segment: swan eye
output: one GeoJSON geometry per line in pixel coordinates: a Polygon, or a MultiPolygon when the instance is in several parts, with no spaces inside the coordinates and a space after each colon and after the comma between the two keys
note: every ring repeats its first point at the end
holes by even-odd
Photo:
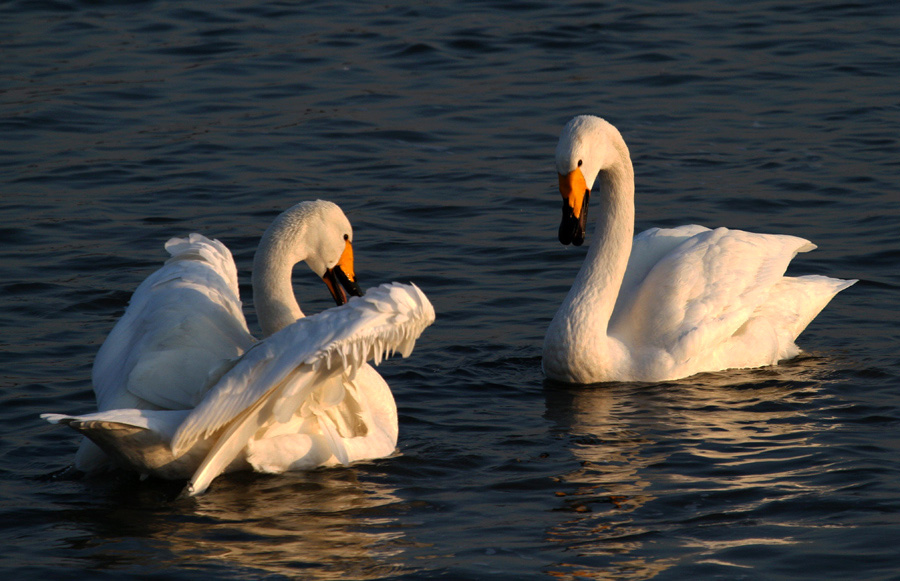
{"type": "Polygon", "coordinates": [[[579,160],[577,164],[578,167],[581,167],[583,162],[582,160],[579,160]]]}
{"type": "Polygon", "coordinates": [[[343,238],[346,242],[349,238],[349,235],[348,234],[345,234],[344,233],[343,238]]]}

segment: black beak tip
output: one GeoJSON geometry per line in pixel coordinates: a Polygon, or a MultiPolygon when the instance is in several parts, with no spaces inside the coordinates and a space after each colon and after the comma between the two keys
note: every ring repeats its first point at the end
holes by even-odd
{"type": "Polygon", "coordinates": [[[351,296],[362,297],[364,293],[359,285],[355,281],[351,281],[350,285],[345,286],[347,293],[351,296]]]}
{"type": "Polygon", "coordinates": [[[584,198],[581,217],[576,218],[572,209],[564,199],[562,206],[562,218],[558,234],[560,242],[565,245],[571,244],[575,246],[581,246],[585,240],[588,204],[590,197],[590,190],[586,190],[584,198]]]}
{"type": "Polygon", "coordinates": [[[340,267],[334,268],[337,279],[346,291],[348,295],[360,297],[364,294],[360,286],[355,280],[351,280],[343,271],[340,267]]]}
{"type": "Polygon", "coordinates": [[[344,293],[342,289],[338,288],[336,292],[332,293],[332,296],[335,302],[336,306],[341,306],[347,303],[347,297],[345,293],[344,293]]]}
{"type": "Polygon", "coordinates": [[[564,201],[562,209],[562,218],[560,224],[558,235],[559,241],[564,245],[573,244],[580,247],[584,240],[584,233],[579,221],[574,215],[572,209],[564,201]]]}

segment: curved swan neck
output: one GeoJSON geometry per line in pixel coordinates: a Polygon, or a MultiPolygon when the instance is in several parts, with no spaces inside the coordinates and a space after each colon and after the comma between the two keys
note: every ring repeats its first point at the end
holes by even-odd
{"type": "Polygon", "coordinates": [[[582,311],[583,315],[574,319],[592,322],[592,328],[584,331],[594,336],[605,334],[616,302],[631,252],[634,229],[634,171],[627,147],[620,133],[611,124],[604,123],[593,138],[605,141],[599,149],[604,153],[593,189],[596,193],[591,200],[596,207],[592,209],[597,216],[593,241],[583,264],[561,309],[582,311]]]}
{"type": "Polygon", "coordinates": [[[289,219],[289,215],[281,214],[263,235],[254,258],[252,278],[254,305],[264,336],[268,336],[291,324],[304,316],[294,294],[292,282],[292,273],[294,265],[306,258],[307,252],[304,242],[306,227],[304,220],[289,219]]]}

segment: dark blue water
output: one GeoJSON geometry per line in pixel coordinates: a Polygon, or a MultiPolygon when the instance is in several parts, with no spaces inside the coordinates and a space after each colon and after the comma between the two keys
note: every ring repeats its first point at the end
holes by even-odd
{"type": "MultiPolygon", "coordinates": [[[[900,142],[900,10],[894,2],[636,1],[602,4],[535,1],[401,4],[360,2],[88,2],[19,0],[0,4],[0,570],[11,579],[155,578],[164,579],[390,578],[503,579],[888,579],[900,577],[900,142]],[[257,239],[273,217],[291,204],[314,197],[339,202],[354,224],[357,273],[364,284],[413,280],[429,295],[439,315],[410,358],[381,365],[401,410],[399,450],[392,458],[345,468],[275,476],[236,474],[220,478],[200,499],[174,500],[179,486],[118,475],[98,481],[44,478],[71,463],[78,437],[38,419],[40,411],[87,412],[94,406],[89,374],[94,354],[140,281],[163,261],[165,239],[195,230],[221,239],[236,253],[250,326],[249,270],[257,239]],[[789,271],[861,279],[837,297],[801,336],[804,356],[776,368],[711,374],[663,384],[562,387],[543,383],[540,366],[541,337],[585,254],[557,243],[558,200],[553,154],[560,127],[578,112],[604,116],[621,130],[632,151],[637,178],[637,228],[693,223],[799,235],[820,247],[797,258],[789,271]]],[[[295,288],[307,313],[329,306],[327,291],[300,268],[295,288]]]]}

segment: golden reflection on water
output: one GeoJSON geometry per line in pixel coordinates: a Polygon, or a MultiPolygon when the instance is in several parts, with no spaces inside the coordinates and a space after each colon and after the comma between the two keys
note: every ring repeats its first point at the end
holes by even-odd
{"type": "Polygon", "coordinates": [[[292,477],[288,475],[271,478],[254,476],[249,484],[243,479],[221,478],[210,492],[197,498],[195,512],[175,531],[168,531],[168,541],[173,552],[192,561],[214,560],[260,571],[307,579],[377,579],[409,572],[396,557],[404,551],[403,535],[394,519],[382,508],[399,502],[392,488],[374,482],[358,480],[353,469],[316,471],[292,477]]]}
{"type": "MultiPolygon", "coordinates": [[[[672,500],[659,498],[659,494],[753,490],[777,491],[779,498],[815,492],[810,480],[809,462],[801,462],[819,446],[809,436],[829,427],[803,416],[804,401],[821,396],[818,387],[827,375],[827,360],[804,357],[778,367],[707,374],[665,384],[609,384],[589,386],[545,385],[546,417],[555,422],[569,440],[571,451],[581,466],[558,477],[560,488],[556,493],[567,517],[547,532],[548,540],[563,546],[573,557],[546,570],[550,576],[563,579],[649,579],[684,560],[731,565],[716,559],[717,553],[737,546],[790,544],[796,542],[788,536],[771,537],[728,535],[712,540],[698,537],[689,525],[682,526],[666,513],[672,500]],[[669,551],[654,550],[655,559],[640,550],[649,542],[671,546],[669,551]]],[[[747,512],[763,503],[753,494],[734,507],[717,506],[711,510],[747,512]]],[[[699,515],[680,506],[681,519],[699,515]]]]}

